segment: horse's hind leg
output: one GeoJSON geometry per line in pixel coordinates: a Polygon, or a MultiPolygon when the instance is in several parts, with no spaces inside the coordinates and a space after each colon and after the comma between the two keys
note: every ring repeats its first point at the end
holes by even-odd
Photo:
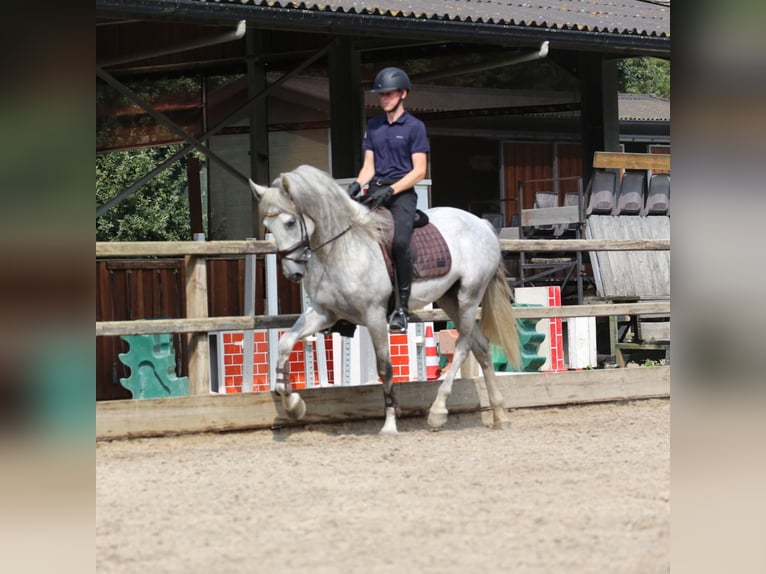
{"type": "Polygon", "coordinates": [[[506,426],[507,418],[502,394],[499,390],[489,350],[489,343],[481,331],[478,323],[474,318],[476,314],[476,308],[459,313],[457,299],[453,297],[445,297],[437,302],[455,322],[459,335],[452,364],[446,378],[437,391],[437,396],[429,411],[428,424],[433,428],[438,428],[446,424],[448,413],[446,402],[451,393],[453,382],[458,370],[467,356],[469,345],[481,369],[486,383],[490,404],[493,410],[493,428],[500,429],[506,426]]]}
{"type": "Polygon", "coordinates": [[[436,397],[430,408],[427,421],[429,426],[435,429],[442,427],[447,421],[448,416],[447,401],[451,393],[454,380],[472,345],[474,331],[478,331],[478,325],[475,320],[477,305],[467,310],[459,310],[456,295],[442,297],[438,303],[453,320],[458,331],[458,335],[451,365],[444,380],[438,388],[436,397]]]}
{"type": "Polygon", "coordinates": [[[477,325],[475,329],[472,350],[477,361],[481,367],[483,376],[487,387],[488,396],[493,413],[493,428],[499,430],[505,428],[508,422],[504,405],[504,399],[502,394],[499,389],[493,366],[489,349],[489,344],[486,338],[481,332],[477,325]]]}

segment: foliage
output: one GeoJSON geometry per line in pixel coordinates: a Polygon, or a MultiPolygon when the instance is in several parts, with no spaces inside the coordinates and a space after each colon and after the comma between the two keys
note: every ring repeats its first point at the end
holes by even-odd
{"type": "Polygon", "coordinates": [[[670,61],[647,57],[622,59],[618,64],[618,90],[623,93],[630,93],[651,94],[665,98],[670,98],[670,61]]]}
{"type": "MultiPolygon", "coordinates": [[[[143,131],[157,129],[158,122],[131,99],[121,94],[111,86],[98,79],[96,83],[96,143],[98,149],[112,149],[121,145],[117,135],[121,132],[133,132],[139,134],[143,131]]],[[[180,104],[183,111],[202,104],[202,78],[195,76],[178,77],[124,80],[123,85],[157,110],[167,112],[172,120],[182,119],[184,115],[172,110],[174,105],[180,104]]],[[[159,126],[159,130],[166,134],[166,142],[177,137],[164,126],[159,126]]],[[[144,144],[149,144],[150,140],[145,140],[144,144]]]]}
{"type": "MultiPolygon", "coordinates": [[[[191,239],[190,219],[187,194],[186,157],[162,172],[137,191],[96,219],[96,241],[166,241],[191,239]]],[[[96,157],[96,204],[100,207],[179,150],[180,146],[176,145],[107,153],[96,157]]]]}
{"type": "MultiPolygon", "coordinates": [[[[201,90],[201,78],[194,76],[186,76],[170,78],[158,78],[129,81],[124,83],[129,89],[150,103],[155,103],[165,97],[171,96],[175,97],[200,95],[201,90]]],[[[96,101],[97,107],[114,106],[137,106],[133,101],[117,92],[109,85],[99,80],[96,84],[96,101]]]]}

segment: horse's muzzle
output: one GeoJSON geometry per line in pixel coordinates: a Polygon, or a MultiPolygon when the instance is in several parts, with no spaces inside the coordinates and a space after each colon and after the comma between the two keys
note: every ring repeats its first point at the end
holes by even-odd
{"type": "Polygon", "coordinates": [[[284,274],[287,279],[296,283],[301,281],[305,273],[301,272],[288,272],[284,269],[284,274]]]}

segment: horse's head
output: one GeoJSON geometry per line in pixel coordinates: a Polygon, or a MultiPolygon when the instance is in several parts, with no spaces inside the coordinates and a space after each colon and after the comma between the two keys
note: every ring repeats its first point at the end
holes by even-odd
{"type": "Polygon", "coordinates": [[[315,225],[312,219],[307,217],[298,210],[286,190],[281,187],[268,187],[260,186],[250,181],[251,188],[259,201],[259,213],[264,226],[273,234],[277,246],[278,252],[282,257],[282,268],[284,276],[290,280],[297,282],[301,281],[305,274],[308,261],[311,256],[311,251],[309,245],[309,239],[314,232],[315,225]]]}

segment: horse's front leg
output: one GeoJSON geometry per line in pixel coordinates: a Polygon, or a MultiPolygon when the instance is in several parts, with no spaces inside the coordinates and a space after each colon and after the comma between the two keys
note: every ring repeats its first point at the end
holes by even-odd
{"type": "Polygon", "coordinates": [[[379,434],[394,435],[398,434],[396,418],[401,415],[401,410],[395,395],[393,383],[393,371],[390,356],[389,338],[385,314],[381,314],[379,318],[368,320],[367,325],[375,351],[377,372],[383,384],[385,407],[385,422],[379,434]]]}
{"type": "Polygon", "coordinates": [[[277,377],[275,390],[281,398],[282,404],[289,417],[299,420],[304,417],[306,410],[305,403],[297,392],[293,392],[290,376],[288,359],[296,343],[303,338],[331,326],[336,319],[332,316],[320,312],[310,306],[298,319],[291,329],[284,333],[278,344],[277,377]]]}

